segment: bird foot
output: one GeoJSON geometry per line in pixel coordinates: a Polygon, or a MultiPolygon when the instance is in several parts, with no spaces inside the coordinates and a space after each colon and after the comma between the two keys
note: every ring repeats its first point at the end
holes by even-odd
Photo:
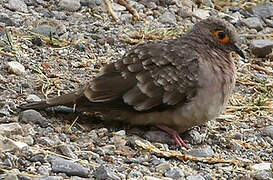
{"type": "Polygon", "coordinates": [[[165,125],[159,124],[161,125],[157,125],[155,126],[162,130],[166,132],[172,136],[177,144],[180,146],[182,146],[186,148],[186,149],[190,149],[190,148],[183,140],[179,135],[177,131],[168,127],[165,125]]]}

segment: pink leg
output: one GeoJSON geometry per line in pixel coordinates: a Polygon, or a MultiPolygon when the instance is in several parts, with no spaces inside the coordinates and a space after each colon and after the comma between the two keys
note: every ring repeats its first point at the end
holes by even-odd
{"type": "Polygon", "coordinates": [[[183,140],[175,130],[168,127],[166,125],[160,124],[161,125],[156,125],[157,127],[171,135],[179,146],[183,146],[187,149],[191,149],[190,148],[183,140]]]}

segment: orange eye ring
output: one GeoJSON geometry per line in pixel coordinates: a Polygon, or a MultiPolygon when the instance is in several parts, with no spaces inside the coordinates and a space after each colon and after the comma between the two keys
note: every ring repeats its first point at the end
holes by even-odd
{"type": "Polygon", "coordinates": [[[230,42],[230,38],[227,36],[226,35],[222,30],[216,30],[214,33],[215,36],[221,43],[226,44],[230,42]]]}

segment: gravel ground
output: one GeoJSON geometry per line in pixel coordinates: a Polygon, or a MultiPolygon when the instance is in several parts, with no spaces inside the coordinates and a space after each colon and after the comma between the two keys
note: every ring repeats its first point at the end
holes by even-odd
{"type": "Polygon", "coordinates": [[[256,1],[227,1],[153,0],[125,1],[91,0],[1,0],[0,6],[0,180],[57,180],[70,179],[74,180],[97,179],[145,179],[149,180],[166,179],[208,180],[213,179],[273,179],[273,56],[272,52],[273,42],[272,38],[273,28],[273,4],[256,1]],[[165,133],[151,127],[130,127],[127,125],[102,122],[99,115],[75,114],[61,114],[51,110],[43,111],[28,110],[20,112],[18,106],[24,103],[52,97],[73,91],[97,74],[104,64],[117,60],[128,50],[136,44],[152,40],[173,38],[186,32],[197,21],[212,15],[220,17],[233,23],[241,36],[241,47],[247,58],[243,59],[236,55],[237,77],[236,87],[225,112],[218,118],[198,127],[193,128],[181,136],[188,141],[191,149],[187,150],[176,146],[171,138],[165,133]],[[127,1],[127,5],[121,4],[127,1]]]}

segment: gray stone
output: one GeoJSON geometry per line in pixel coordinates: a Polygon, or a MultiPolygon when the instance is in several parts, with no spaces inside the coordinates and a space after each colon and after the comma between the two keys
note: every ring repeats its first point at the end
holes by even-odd
{"type": "MultiPolygon", "coordinates": [[[[59,144],[60,144],[61,141],[60,140],[56,134],[52,134],[46,133],[46,136],[38,137],[36,140],[36,142],[50,147],[55,146],[59,144]]],[[[44,130],[43,133],[45,132],[44,130]]]]}
{"type": "Polygon", "coordinates": [[[20,121],[28,123],[31,122],[35,124],[37,124],[42,127],[46,127],[48,126],[48,122],[47,121],[39,112],[35,110],[29,109],[24,111],[19,114],[19,119],[20,121]]]}
{"type": "Polygon", "coordinates": [[[127,14],[122,14],[120,17],[120,19],[121,21],[127,23],[125,22],[130,22],[132,20],[133,16],[132,14],[129,14],[125,13],[127,14]]]}
{"type": "MultiPolygon", "coordinates": [[[[3,162],[3,166],[4,165],[8,167],[12,167],[13,165],[12,161],[11,160],[6,158],[3,162]]],[[[14,177],[12,176],[10,177],[7,177],[11,179],[11,177],[14,177]]]]}
{"type": "Polygon", "coordinates": [[[176,4],[176,1],[174,0],[159,0],[159,5],[162,6],[166,6],[164,7],[176,4]]]}
{"type": "Polygon", "coordinates": [[[68,11],[75,11],[79,10],[81,6],[80,1],[81,0],[60,0],[59,5],[60,8],[63,9],[67,10],[68,11]]]}
{"type": "Polygon", "coordinates": [[[81,5],[83,6],[87,6],[91,8],[98,6],[99,6],[104,3],[103,2],[102,0],[80,0],[81,5]]]}
{"type": "Polygon", "coordinates": [[[155,169],[159,172],[163,172],[163,173],[167,170],[171,168],[173,166],[171,164],[167,162],[164,162],[160,164],[155,167],[155,169]]]}
{"type": "Polygon", "coordinates": [[[210,15],[211,10],[210,12],[210,10],[202,9],[195,9],[197,10],[193,11],[193,14],[201,19],[205,19],[209,17],[210,15]]]}
{"type": "Polygon", "coordinates": [[[38,161],[42,163],[46,162],[44,158],[44,155],[42,154],[37,154],[33,156],[30,158],[31,163],[32,162],[38,162],[38,161]]]}
{"type": "Polygon", "coordinates": [[[256,180],[270,180],[273,178],[273,174],[272,171],[264,170],[260,170],[262,171],[258,171],[254,173],[254,176],[256,180]]]}
{"type": "Polygon", "coordinates": [[[88,168],[83,167],[82,165],[74,162],[70,160],[68,160],[58,157],[53,156],[49,156],[48,159],[52,166],[52,171],[56,173],[64,173],[68,175],[69,176],[73,176],[88,177],[89,172],[88,168]]]}
{"type": "Polygon", "coordinates": [[[202,138],[199,132],[195,130],[192,130],[188,132],[187,133],[185,136],[186,137],[182,136],[184,137],[185,140],[189,141],[190,144],[196,145],[201,143],[202,142],[202,138]]]}
{"type": "Polygon", "coordinates": [[[159,178],[151,176],[144,176],[144,178],[142,179],[149,180],[162,180],[162,178],[159,178]]]}
{"type": "Polygon", "coordinates": [[[15,26],[16,23],[11,19],[10,18],[7,14],[3,13],[0,13],[0,22],[4,23],[6,26],[15,26]]]}
{"type": "Polygon", "coordinates": [[[37,102],[41,101],[41,98],[34,94],[31,94],[27,96],[26,101],[29,102],[37,102]]]}
{"type": "Polygon", "coordinates": [[[51,34],[55,34],[57,31],[56,27],[51,26],[47,24],[43,24],[39,25],[32,30],[33,32],[47,36],[50,36],[51,34]]]}
{"type": "Polygon", "coordinates": [[[72,180],[93,180],[93,178],[82,178],[77,176],[73,176],[69,179],[72,180]]]}
{"type": "Polygon", "coordinates": [[[139,3],[143,4],[145,6],[150,9],[156,9],[157,7],[156,2],[153,2],[156,0],[150,1],[152,0],[140,0],[139,3]]]}
{"type": "Polygon", "coordinates": [[[0,140],[0,151],[6,152],[7,151],[16,151],[21,150],[25,147],[27,147],[29,146],[25,143],[17,141],[13,141],[12,139],[8,139],[4,141],[0,140]]]}
{"type": "Polygon", "coordinates": [[[46,176],[36,177],[30,178],[26,176],[22,175],[18,175],[20,180],[63,180],[64,178],[60,176],[46,176]]]}
{"type": "Polygon", "coordinates": [[[254,15],[255,16],[263,17],[264,18],[268,18],[273,16],[273,4],[268,2],[269,3],[262,3],[257,6],[253,6],[247,9],[247,11],[254,15]]]}
{"type": "Polygon", "coordinates": [[[256,29],[249,29],[248,33],[249,31],[249,34],[257,34],[258,33],[256,29]]]}
{"type": "Polygon", "coordinates": [[[63,12],[55,11],[51,12],[53,13],[55,18],[59,20],[66,20],[67,19],[67,15],[63,12]]]}
{"type": "Polygon", "coordinates": [[[166,12],[159,17],[159,21],[164,24],[167,24],[176,25],[177,21],[176,20],[176,16],[173,14],[167,11],[168,12],[166,12]]]}
{"type": "Polygon", "coordinates": [[[14,11],[18,11],[26,13],[28,12],[27,6],[23,0],[9,0],[8,4],[6,6],[7,8],[14,11]]]}
{"type": "Polygon", "coordinates": [[[138,12],[139,12],[145,8],[146,7],[142,4],[138,2],[130,0],[129,2],[128,0],[129,5],[130,5],[138,12]]]}
{"type": "Polygon", "coordinates": [[[271,166],[273,166],[273,164],[271,163],[264,163],[266,162],[263,163],[255,164],[250,168],[257,171],[264,170],[271,170],[271,166]]]}
{"type": "Polygon", "coordinates": [[[120,180],[120,178],[110,169],[102,165],[96,169],[94,173],[95,179],[98,180],[120,180]]]}
{"type": "Polygon", "coordinates": [[[74,159],[78,159],[78,158],[75,154],[75,152],[74,154],[70,147],[64,144],[61,145],[59,145],[58,148],[62,153],[64,155],[70,157],[74,159]]]}
{"type": "Polygon", "coordinates": [[[0,124],[0,135],[6,136],[15,135],[21,135],[23,134],[22,127],[18,124],[20,123],[11,123],[7,124],[0,124]]]}
{"type": "Polygon", "coordinates": [[[273,28],[273,20],[267,19],[263,19],[266,25],[269,27],[273,28]]]}
{"type": "Polygon", "coordinates": [[[175,142],[173,138],[167,133],[162,131],[147,131],[147,133],[146,131],[144,135],[145,139],[146,139],[153,142],[157,142],[170,144],[174,144],[175,142]]]}
{"type": "Polygon", "coordinates": [[[203,0],[203,2],[202,0],[203,4],[214,9],[214,5],[212,1],[210,0],[203,0]]]}
{"type": "Polygon", "coordinates": [[[169,177],[173,179],[184,178],[185,175],[184,174],[183,170],[181,170],[181,169],[177,167],[173,167],[169,169],[164,173],[165,177],[169,177]]]}
{"type": "Polygon", "coordinates": [[[46,176],[42,177],[33,178],[30,180],[63,180],[64,178],[60,176],[46,176]]]}
{"type": "Polygon", "coordinates": [[[254,40],[251,42],[249,47],[254,55],[257,57],[264,57],[272,52],[273,45],[273,41],[268,39],[257,39],[259,40],[254,40]]]}
{"type": "Polygon", "coordinates": [[[128,174],[128,179],[142,179],[143,178],[143,174],[139,171],[133,170],[128,174]]]}
{"type": "Polygon", "coordinates": [[[242,21],[248,28],[252,29],[256,29],[257,31],[261,31],[263,28],[263,26],[260,20],[260,18],[256,17],[250,17],[248,18],[247,18],[242,21]]]}
{"type": "Polygon", "coordinates": [[[210,148],[212,147],[203,147],[205,148],[190,149],[188,152],[188,154],[193,156],[200,157],[212,157],[214,155],[214,151],[210,148]]]}
{"type": "Polygon", "coordinates": [[[121,5],[116,3],[112,3],[112,9],[115,11],[126,11],[126,7],[125,7],[121,5]]]}
{"type": "Polygon", "coordinates": [[[125,130],[121,130],[113,133],[115,134],[113,135],[121,136],[125,136],[126,135],[126,131],[125,130]]]}
{"type": "Polygon", "coordinates": [[[203,176],[199,175],[193,175],[189,176],[185,179],[188,180],[205,180],[205,178],[203,176]]]}
{"type": "Polygon", "coordinates": [[[38,170],[37,168],[39,174],[41,175],[45,175],[48,176],[52,171],[52,169],[50,163],[43,163],[39,168],[38,166],[38,170]]]}
{"type": "Polygon", "coordinates": [[[18,178],[16,174],[10,174],[10,173],[6,175],[3,179],[4,180],[18,180],[18,178]]]}
{"type": "Polygon", "coordinates": [[[273,139],[273,126],[268,126],[262,129],[262,134],[270,137],[273,139]]]}
{"type": "Polygon", "coordinates": [[[10,61],[12,62],[7,62],[7,67],[10,72],[15,74],[17,75],[21,75],[25,74],[26,70],[25,72],[25,67],[20,63],[16,61],[10,61]]]}

